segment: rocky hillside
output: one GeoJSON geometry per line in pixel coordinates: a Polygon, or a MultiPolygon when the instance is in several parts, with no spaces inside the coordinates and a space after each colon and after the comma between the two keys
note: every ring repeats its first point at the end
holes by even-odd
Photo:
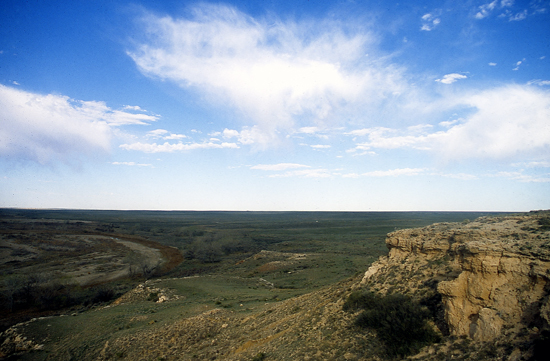
{"type": "MultiPolygon", "coordinates": [[[[389,233],[386,242],[390,253],[371,266],[361,281],[362,285],[383,293],[399,292],[411,295],[440,310],[435,322],[446,338],[447,346],[456,346],[457,338],[465,345],[454,351],[456,355],[467,356],[483,350],[483,359],[487,358],[521,360],[533,357],[534,345],[538,339],[547,339],[550,319],[550,212],[532,212],[528,214],[504,217],[480,218],[472,222],[466,221],[461,224],[442,223],[419,229],[410,229],[389,233]]],[[[436,351],[442,345],[436,345],[424,350],[417,358],[440,359],[436,351]]]]}
{"type": "MultiPolygon", "coordinates": [[[[36,350],[24,357],[29,360],[236,360],[387,360],[386,346],[377,335],[376,331],[357,327],[354,322],[358,313],[344,311],[343,307],[350,294],[367,291],[382,295],[399,293],[407,295],[430,311],[432,318],[429,323],[440,336],[440,342],[425,347],[409,358],[417,360],[540,360],[550,337],[550,212],[532,212],[527,214],[496,218],[485,218],[459,223],[442,223],[423,228],[400,230],[389,234],[386,241],[390,253],[373,264],[364,274],[319,291],[283,301],[269,303],[245,313],[223,307],[206,309],[192,316],[175,318],[171,321],[155,324],[155,314],[147,314],[129,321],[146,325],[138,331],[113,337],[106,336],[100,346],[90,347],[84,353],[76,354],[74,340],[32,337],[29,324],[17,326],[7,331],[1,350],[8,354],[25,347],[36,350]],[[41,345],[49,342],[46,354],[41,345]]],[[[151,293],[147,286],[163,297],[161,305],[177,302],[178,295],[154,286],[150,281],[110,306],[110,310],[123,307],[151,293]]]]}

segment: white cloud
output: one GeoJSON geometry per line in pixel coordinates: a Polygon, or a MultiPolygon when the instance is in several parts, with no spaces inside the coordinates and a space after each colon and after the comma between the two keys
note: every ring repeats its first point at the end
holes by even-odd
{"type": "Polygon", "coordinates": [[[298,129],[297,133],[314,134],[320,131],[321,130],[317,127],[314,126],[310,127],[302,127],[298,129]]]}
{"type": "Polygon", "coordinates": [[[311,148],[318,149],[326,149],[331,148],[331,145],[311,145],[311,148]]]}
{"type": "Polygon", "coordinates": [[[517,171],[519,172],[500,172],[495,175],[498,177],[503,177],[508,178],[522,182],[531,183],[545,183],[550,182],[550,173],[545,176],[534,176],[525,174],[521,171],[517,171]]]}
{"type": "Polygon", "coordinates": [[[170,132],[164,129],[157,129],[155,130],[149,131],[146,136],[148,137],[155,138],[161,138],[170,132]]]}
{"type": "Polygon", "coordinates": [[[519,21],[524,20],[527,16],[527,10],[524,10],[524,11],[517,13],[509,18],[509,21],[519,21]]]}
{"type": "Polygon", "coordinates": [[[490,15],[490,13],[494,10],[497,5],[498,2],[499,1],[495,0],[491,2],[480,6],[478,7],[479,11],[476,13],[475,18],[478,19],[482,19],[490,15]]]}
{"type": "Polygon", "coordinates": [[[125,110],[129,110],[138,111],[147,112],[139,106],[135,106],[126,105],[122,108],[125,110]]]}
{"type": "Polygon", "coordinates": [[[536,168],[545,168],[550,167],[550,161],[530,161],[532,162],[520,163],[515,163],[511,165],[517,167],[536,168]]]}
{"type": "Polygon", "coordinates": [[[148,153],[161,153],[166,152],[168,153],[176,151],[187,151],[199,149],[206,149],[239,148],[238,144],[232,143],[225,143],[227,142],[220,143],[209,141],[208,142],[198,143],[171,143],[165,142],[164,144],[148,143],[143,143],[139,142],[130,144],[123,144],[119,147],[126,150],[140,151],[148,153]]]}
{"type": "Polygon", "coordinates": [[[394,149],[410,147],[415,148],[422,149],[426,148],[427,135],[419,135],[416,129],[413,135],[397,130],[384,127],[376,127],[374,128],[360,130],[366,135],[368,135],[368,141],[363,143],[358,143],[354,149],[354,150],[367,151],[373,148],[390,149],[394,149]]]}
{"type": "Polygon", "coordinates": [[[180,140],[186,138],[187,138],[187,136],[183,134],[176,134],[170,133],[172,134],[163,137],[163,139],[168,140],[180,140]]]}
{"type": "Polygon", "coordinates": [[[433,128],[433,125],[429,124],[418,124],[420,125],[416,125],[407,127],[407,131],[412,134],[422,134],[429,130],[433,128]]]}
{"type": "Polygon", "coordinates": [[[150,36],[128,54],[144,74],[172,81],[185,88],[192,88],[206,95],[209,100],[217,100],[219,104],[228,104],[243,115],[250,127],[240,132],[242,140],[265,145],[278,139],[277,130],[294,128],[297,122],[304,123],[329,121],[339,110],[351,106],[364,106],[386,99],[402,92],[404,85],[401,75],[401,70],[378,61],[372,61],[364,56],[368,52],[377,52],[372,47],[374,40],[370,34],[353,29],[349,25],[330,21],[323,23],[296,23],[274,19],[265,20],[252,18],[230,7],[218,5],[203,5],[195,7],[191,18],[175,18],[150,15],[144,16],[145,32],[150,36]]]}
{"type": "Polygon", "coordinates": [[[278,171],[290,169],[303,168],[309,168],[309,166],[300,164],[292,163],[281,163],[277,164],[260,164],[249,168],[259,170],[274,171],[278,171]]]}
{"type": "Polygon", "coordinates": [[[171,133],[168,131],[164,129],[158,129],[147,132],[146,137],[149,138],[157,139],[172,140],[180,140],[186,138],[187,138],[187,136],[182,134],[177,134],[171,133]]]}
{"type": "Polygon", "coordinates": [[[545,160],[550,158],[550,127],[548,123],[550,116],[550,97],[548,92],[527,86],[514,85],[483,91],[476,94],[455,98],[455,106],[470,108],[473,112],[445,131],[428,132],[427,128],[420,134],[390,128],[378,127],[356,131],[367,136],[368,140],[357,144],[353,151],[366,151],[378,148],[387,149],[410,148],[430,151],[443,160],[455,160],[472,158],[481,159],[505,159],[528,155],[535,155],[545,160]]]}
{"type": "Polygon", "coordinates": [[[474,180],[478,179],[478,177],[474,175],[465,173],[434,173],[431,175],[446,177],[446,178],[450,178],[464,180],[474,180]]]}
{"type": "Polygon", "coordinates": [[[231,130],[226,128],[223,132],[223,137],[226,138],[230,138],[237,137],[239,136],[239,132],[236,130],[231,130]]]}
{"type": "Polygon", "coordinates": [[[415,176],[421,174],[425,172],[425,168],[402,168],[400,169],[396,169],[384,171],[374,171],[363,173],[362,176],[373,177],[385,177],[408,176],[415,176]]]}
{"type": "Polygon", "coordinates": [[[113,162],[110,164],[117,165],[135,166],[142,167],[152,167],[152,164],[146,164],[131,162],[113,162]]]}
{"type": "Polygon", "coordinates": [[[515,71],[519,70],[520,65],[525,61],[525,58],[520,61],[516,62],[516,67],[512,69],[515,71]]]}
{"type": "Polygon", "coordinates": [[[0,116],[2,123],[0,130],[0,156],[11,159],[26,159],[45,164],[56,160],[69,161],[80,154],[92,155],[98,152],[108,153],[113,131],[112,127],[127,124],[143,124],[158,118],[143,114],[138,115],[109,108],[103,102],[74,100],[66,96],[50,94],[46,95],[38,94],[0,85],[0,116]]]}
{"type": "Polygon", "coordinates": [[[356,136],[364,136],[372,132],[374,130],[369,128],[364,128],[362,129],[354,130],[350,132],[344,134],[346,134],[356,136]]]}
{"type": "Polygon", "coordinates": [[[268,177],[277,178],[297,177],[312,178],[327,178],[333,175],[326,169],[300,169],[302,170],[289,171],[284,173],[274,174],[268,177]]]}
{"type": "Polygon", "coordinates": [[[455,73],[450,73],[452,74],[448,74],[444,75],[442,79],[436,79],[437,82],[440,82],[444,84],[451,84],[455,82],[460,79],[465,79],[468,77],[466,76],[461,74],[455,73]]]}
{"type": "Polygon", "coordinates": [[[455,120],[445,121],[438,123],[441,126],[448,128],[457,123],[463,120],[461,119],[453,119],[455,120]]]}
{"type": "Polygon", "coordinates": [[[487,64],[490,66],[497,66],[497,63],[491,62],[487,64]]]}
{"type": "Polygon", "coordinates": [[[550,80],[547,80],[535,79],[530,81],[526,84],[531,85],[546,86],[550,85],[550,80]]]}
{"type": "Polygon", "coordinates": [[[423,31],[429,31],[433,30],[436,26],[440,24],[441,20],[437,17],[440,12],[440,11],[435,12],[437,13],[428,13],[422,16],[421,18],[421,22],[422,24],[420,30],[423,31]]]}
{"type": "Polygon", "coordinates": [[[454,126],[445,133],[436,136],[436,147],[448,158],[507,158],[522,154],[546,154],[545,159],[550,156],[550,128],[548,124],[550,117],[550,98],[548,93],[530,87],[520,86],[509,86],[490,90],[466,97],[460,100],[478,110],[466,119],[464,123],[454,126]]]}

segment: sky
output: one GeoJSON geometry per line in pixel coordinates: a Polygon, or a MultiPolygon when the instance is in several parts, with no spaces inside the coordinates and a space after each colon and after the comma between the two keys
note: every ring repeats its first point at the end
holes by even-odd
{"type": "Polygon", "coordinates": [[[216,2],[166,1],[37,1],[3,0],[0,9],[0,207],[103,209],[293,211],[525,211],[550,208],[550,0],[358,1],[280,0],[216,2]]]}

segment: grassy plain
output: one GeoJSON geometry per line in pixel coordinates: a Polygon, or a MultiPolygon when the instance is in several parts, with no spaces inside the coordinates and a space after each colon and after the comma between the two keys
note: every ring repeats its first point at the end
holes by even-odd
{"type": "MultiPolygon", "coordinates": [[[[384,240],[387,233],[399,229],[424,226],[437,222],[459,222],[495,213],[461,212],[187,212],[56,210],[36,210],[2,209],[0,213],[1,237],[22,246],[41,237],[32,224],[45,223],[57,237],[66,236],[69,240],[79,235],[95,235],[123,237],[155,242],[165,246],[177,248],[184,258],[181,264],[149,274],[145,293],[115,307],[105,307],[106,303],[89,303],[84,307],[74,306],[65,312],[75,316],[46,318],[25,325],[25,336],[45,345],[42,351],[18,356],[22,359],[42,360],[63,355],[65,359],[79,359],[99,356],[103,344],[110,339],[165,326],[178,319],[195,316],[209,309],[220,308],[245,315],[259,312],[272,304],[314,291],[364,272],[373,261],[387,252],[384,240]],[[155,289],[170,293],[171,301],[159,304],[154,302],[155,289]]],[[[28,271],[21,262],[13,262],[0,268],[0,281],[5,289],[7,280],[28,271]]],[[[133,279],[118,280],[117,288],[124,282],[124,289],[129,289],[146,280],[137,273],[133,279]]],[[[51,247],[44,250],[50,259],[61,251],[51,247]]],[[[117,263],[126,262],[129,258],[119,253],[117,263]]],[[[95,245],[94,253],[101,251],[101,247],[95,245]]],[[[34,270],[40,269],[40,264],[33,264],[34,270]]],[[[81,257],[83,252],[75,252],[75,257],[81,257]]]]}
{"type": "MultiPolygon", "coordinates": [[[[363,271],[376,259],[387,252],[384,241],[385,235],[392,230],[423,226],[437,222],[454,222],[477,218],[488,213],[466,212],[237,212],[125,211],[61,210],[31,210],[1,209],[0,217],[3,233],[9,233],[8,225],[15,220],[26,221],[28,225],[41,220],[57,221],[49,226],[57,236],[99,233],[103,235],[115,234],[141,238],[176,248],[183,254],[186,260],[164,275],[170,277],[215,274],[263,277],[270,282],[276,283],[278,288],[292,288],[306,291],[326,285],[363,271]],[[281,263],[261,268],[262,260],[243,262],[261,250],[291,253],[309,253],[308,257],[299,262],[281,263]]],[[[17,271],[17,263],[1,270],[5,274],[17,271]]],[[[55,257],[56,249],[52,247],[46,251],[48,257],[55,257]]],[[[33,231],[27,229],[26,238],[33,231]]],[[[29,242],[21,238],[20,243],[29,242]]]]}

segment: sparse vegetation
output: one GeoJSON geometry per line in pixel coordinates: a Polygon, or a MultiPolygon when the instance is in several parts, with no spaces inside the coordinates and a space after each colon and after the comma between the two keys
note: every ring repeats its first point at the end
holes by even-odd
{"type": "Polygon", "coordinates": [[[430,316],[429,310],[410,298],[401,294],[392,294],[383,296],[367,291],[355,292],[350,295],[344,305],[344,310],[348,311],[357,310],[364,310],[356,317],[355,324],[361,328],[368,328],[376,330],[378,336],[385,344],[386,352],[389,357],[403,357],[416,353],[423,346],[439,341],[439,336],[428,323],[430,316]]]}
{"type": "Polygon", "coordinates": [[[540,224],[540,229],[541,231],[545,231],[550,230],[550,217],[546,216],[547,217],[541,217],[538,221],[539,226],[540,224]]]}
{"type": "MultiPolygon", "coordinates": [[[[192,318],[214,308],[238,318],[259,312],[273,325],[282,317],[274,304],[283,302],[360,274],[376,259],[387,252],[384,240],[387,233],[397,228],[417,227],[440,221],[461,221],[465,216],[475,218],[475,214],[453,213],[317,213],[299,212],[277,213],[233,212],[136,212],[80,211],[0,210],[0,238],[9,241],[8,253],[16,262],[0,264],[1,302],[5,306],[2,315],[5,326],[56,311],[77,316],[34,321],[25,329],[39,341],[49,335],[45,350],[37,353],[52,358],[68,354],[74,359],[97,359],[107,339],[113,340],[155,330],[183,319],[192,318]],[[70,267],[85,275],[112,270],[117,264],[131,266],[130,279],[88,288],[78,286],[71,277],[60,278],[70,267]],[[116,239],[152,246],[172,262],[170,267],[156,265],[134,249],[130,249],[116,239]],[[96,307],[116,298],[123,292],[136,286],[138,282],[147,286],[138,299],[112,307],[96,307]],[[179,298],[156,304],[155,290],[160,288],[179,298]],[[44,267],[52,271],[49,278],[32,281],[27,276],[44,267]],[[98,312],[84,312],[91,307],[98,312]],[[94,253],[99,256],[91,264],[94,253]]],[[[188,354],[203,359],[211,351],[210,358],[217,355],[218,331],[236,332],[233,337],[242,337],[221,319],[217,329],[206,323],[204,333],[199,330],[188,332],[191,320],[179,337],[190,337],[188,354]],[[203,342],[204,350],[196,348],[194,339],[203,342]]],[[[320,334],[319,352],[341,359],[347,351],[338,347],[338,336],[325,328],[320,334]]],[[[378,341],[368,341],[357,332],[356,352],[379,352],[382,346],[378,341]]],[[[310,306],[289,303],[288,309],[292,316],[306,320],[304,313],[311,310],[310,306]]],[[[105,353],[128,360],[131,349],[121,346],[105,353]]],[[[341,321],[316,317],[315,322],[318,326],[329,320],[335,324],[341,321]]],[[[240,359],[251,359],[259,355],[255,348],[240,359]]],[[[276,354],[262,350],[266,359],[278,359],[276,354]]],[[[185,340],[179,339],[170,349],[185,345],[185,340]]],[[[285,331],[282,324],[273,330],[278,335],[285,331]]],[[[294,353],[298,360],[308,353],[294,353]]],[[[403,292],[396,282],[395,291],[403,292]]]]}

